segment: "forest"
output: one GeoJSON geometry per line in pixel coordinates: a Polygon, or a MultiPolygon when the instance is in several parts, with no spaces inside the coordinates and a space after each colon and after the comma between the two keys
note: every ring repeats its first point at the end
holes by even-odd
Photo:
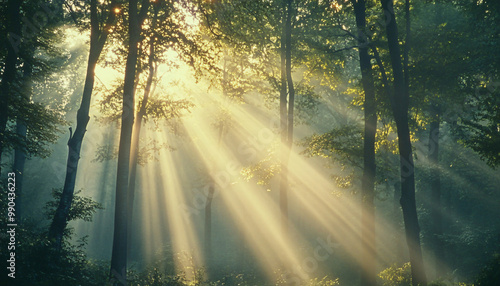
{"type": "Polygon", "coordinates": [[[500,0],[26,0],[2,0],[0,7],[0,220],[1,285],[143,285],[214,286],[219,285],[354,286],[500,286],[500,0]]]}

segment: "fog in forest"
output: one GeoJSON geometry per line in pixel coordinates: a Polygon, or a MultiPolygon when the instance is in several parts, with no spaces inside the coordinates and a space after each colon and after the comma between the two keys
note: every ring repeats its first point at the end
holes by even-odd
{"type": "Polygon", "coordinates": [[[3,262],[1,285],[498,285],[500,260],[500,84],[498,55],[500,4],[495,0],[419,1],[366,0],[338,1],[242,1],[135,1],[21,1],[7,0],[1,8],[1,51],[0,140],[1,218],[0,251],[3,262]]]}

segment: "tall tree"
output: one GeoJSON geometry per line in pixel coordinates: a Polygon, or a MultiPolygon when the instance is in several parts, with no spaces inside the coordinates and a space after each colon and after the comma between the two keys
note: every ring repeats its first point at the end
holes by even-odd
{"type": "Polygon", "coordinates": [[[61,249],[64,230],[67,224],[69,211],[73,198],[76,180],[78,165],[82,143],[90,117],[89,116],[91,100],[95,77],[94,73],[98,60],[108,36],[112,30],[112,26],[115,20],[116,14],[118,11],[117,1],[113,0],[102,10],[107,12],[107,19],[103,27],[100,25],[98,11],[98,0],[92,0],[90,4],[90,47],[85,81],[81,104],[77,114],[77,124],[74,133],[70,130],[70,138],[68,141],[68,155],[65,180],[62,194],[49,230],[49,239],[53,240],[55,249],[61,249]]]}
{"type": "Polygon", "coordinates": [[[438,277],[443,273],[442,261],[444,258],[444,247],[442,238],[443,232],[442,215],[441,190],[441,169],[439,166],[439,143],[441,114],[440,107],[436,104],[431,105],[431,120],[429,128],[428,154],[428,158],[431,170],[430,184],[431,192],[431,204],[430,215],[432,219],[432,226],[431,224],[432,231],[431,238],[433,245],[435,260],[434,268],[438,277]]]}
{"type": "Polygon", "coordinates": [[[262,1],[243,1],[216,1],[210,5],[200,6],[210,31],[217,38],[226,40],[232,44],[244,46],[248,52],[253,53],[256,47],[264,60],[257,64],[252,66],[258,74],[267,79],[272,87],[272,92],[279,91],[280,132],[281,134],[280,169],[281,167],[279,188],[280,196],[281,227],[285,236],[288,230],[288,162],[293,140],[293,127],[295,92],[294,84],[292,78],[292,37],[294,16],[296,11],[295,6],[300,3],[292,0],[262,1]],[[276,50],[280,60],[278,77],[275,73],[274,53],[268,53],[276,50]],[[270,25],[262,25],[263,21],[270,25]],[[206,11],[203,7],[207,8],[211,11],[206,11]]]}
{"type": "MultiPolygon", "coordinates": [[[[134,122],[133,129],[131,150],[129,183],[128,206],[128,212],[129,216],[128,221],[128,228],[131,229],[134,206],[134,202],[136,183],[138,159],[140,136],[143,118],[146,114],[146,109],[151,91],[151,89],[156,71],[155,64],[155,40],[156,36],[154,32],[157,24],[158,6],[154,5],[154,14],[152,18],[151,32],[149,36],[149,51],[147,64],[148,74],[144,91],[143,97],[136,115],[136,121],[134,122]]],[[[131,242],[131,231],[128,234],[128,250],[130,250],[131,242]]]]}
{"type": "MultiPolygon", "coordinates": [[[[212,255],[212,204],[215,192],[215,187],[213,184],[213,180],[211,177],[211,181],[209,187],[205,204],[205,210],[204,233],[204,238],[205,254],[208,266],[209,265],[213,256],[212,255]]],[[[224,50],[223,61],[223,74],[221,82],[223,97],[227,99],[227,82],[228,84],[227,57],[226,50],[224,50]]],[[[218,146],[220,149],[220,146],[224,132],[225,123],[223,118],[217,123],[218,127],[218,146]]]]}
{"type": "Polygon", "coordinates": [[[471,54],[470,58],[474,59],[470,65],[473,69],[473,77],[466,77],[470,80],[465,86],[464,91],[468,94],[465,107],[469,112],[460,114],[458,129],[464,143],[480,155],[490,166],[495,168],[500,166],[500,103],[499,99],[500,87],[500,57],[497,52],[500,38],[500,28],[497,23],[500,16],[500,2],[495,0],[469,1],[464,0],[462,5],[471,17],[470,28],[473,33],[471,41],[473,43],[466,52],[471,54]]]}
{"type": "Polygon", "coordinates": [[[18,59],[18,42],[21,36],[20,11],[21,1],[13,0],[9,0],[7,3],[6,35],[5,39],[7,39],[7,54],[5,60],[5,65],[3,69],[2,80],[0,87],[0,165],[0,175],[1,173],[1,160],[6,138],[6,129],[9,116],[9,106],[11,103],[11,98],[15,88],[16,74],[16,66],[18,59]]]}
{"type": "Polygon", "coordinates": [[[413,108],[412,113],[413,118],[425,118],[416,122],[427,123],[428,148],[426,152],[428,168],[424,168],[429,172],[425,179],[428,183],[428,191],[423,200],[424,206],[428,206],[431,223],[423,239],[427,239],[427,244],[434,254],[433,271],[428,274],[433,274],[437,277],[444,275],[444,266],[446,262],[445,251],[446,245],[443,240],[444,208],[450,207],[443,203],[441,192],[441,181],[444,176],[439,158],[443,156],[440,135],[450,127],[456,126],[457,114],[460,110],[462,114],[468,113],[463,106],[468,93],[459,87],[463,85],[462,80],[474,72],[476,57],[461,58],[463,54],[470,53],[469,49],[474,41],[470,30],[471,20],[467,18],[466,12],[450,3],[436,0],[431,2],[415,4],[412,10],[412,38],[426,39],[425,43],[413,41],[410,48],[411,52],[411,64],[409,65],[411,80],[420,83],[412,86],[412,100],[415,106],[426,108],[413,108]],[[442,68],[446,66],[446,73],[442,68]]]}
{"type": "MultiPolygon", "coordinates": [[[[400,159],[401,185],[401,196],[400,203],[402,207],[406,238],[410,258],[412,279],[412,285],[425,285],[427,282],[424,266],[420,241],[420,230],[417,213],[415,195],[415,179],[414,166],[408,119],[409,98],[408,83],[408,78],[404,73],[404,69],[401,57],[398,35],[398,29],[393,4],[393,0],[381,0],[382,8],[387,17],[386,32],[391,64],[393,72],[394,88],[394,92],[391,100],[393,104],[392,108],[397,128],[399,155],[400,159]]],[[[407,9],[406,13],[409,13],[409,0],[406,1],[407,9]]]]}
{"type": "Polygon", "coordinates": [[[138,0],[129,0],[128,39],[128,50],[125,73],[123,92],[123,104],[120,139],[118,155],[117,180],[116,184],[115,211],[113,245],[111,261],[110,276],[114,281],[115,284],[126,284],[127,251],[128,225],[128,199],[130,160],[131,142],[134,119],[134,103],[136,72],[136,68],[138,53],[138,44],[141,39],[141,28],[146,16],[150,2],[146,0],[142,0],[140,12],[138,6],[138,0]]]}
{"type": "MultiPolygon", "coordinates": [[[[214,124],[217,128],[217,140],[218,148],[220,148],[225,134],[232,123],[230,122],[232,119],[230,113],[224,108],[225,104],[244,103],[244,95],[255,88],[256,83],[248,72],[251,70],[249,61],[250,55],[236,46],[231,46],[230,43],[224,42],[221,47],[222,63],[222,70],[213,70],[216,81],[215,82],[222,91],[223,106],[221,106],[219,115],[217,116],[214,124]]],[[[213,257],[212,246],[212,208],[216,187],[223,188],[223,186],[214,184],[215,178],[211,177],[209,180],[209,186],[205,206],[205,223],[204,228],[205,256],[208,266],[213,257]]],[[[222,188],[220,191],[224,191],[222,188]]]]}
{"type": "MultiPolygon", "coordinates": [[[[37,22],[37,29],[23,39],[17,46],[20,56],[20,61],[22,64],[22,78],[20,78],[20,87],[17,105],[24,106],[29,106],[33,101],[33,90],[32,86],[36,77],[40,78],[40,73],[48,76],[57,69],[61,68],[60,65],[56,67],[57,64],[53,64],[54,58],[47,59],[43,56],[35,57],[35,53],[49,55],[57,50],[52,43],[56,38],[60,39],[60,35],[57,31],[64,20],[62,2],[61,0],[51,2],[53,10],[49,10],[49,7],[43,2],[22,3],[21,9],[24,15],[23,20],[23,25],[27,26],[31,24],[29,19],[33,19],[39,12],[34,6],[41,5],[45,11],[46,22],[37,22]]],[[[32,128],[30,128],[30,134],[28,134],[28,127],[29,123],[23,115],[19,114],[21,112],[16,112],[12,115],[15,117],[16,133],[17,140],[22,144],[17,144],[14,148],[14,157],[13,170],[16,174],[16,192],[17,196],[16,207],[16,216],[19,221],[22,217],[23,209],[24,205],[23,200],[24,196],[23,191],[24,171],[26,160],[28,155],[29,136],[31,136],[32,128]]],[[[58,63],[62,65],[65,63],[58,63]]]]}
{"type": "Polygon", "coordinates": [[[281,81],[280,94],[280,119],[281,141],[281,152],[280,157],[281,161],[280,182],[280,199],[281,221],[282,232],[285,238],[288,234],[288,163],[293,142],[293,134],[294,128],[293,123],[295,91],[292,76],[292,28],[293,0],[287,0],[283,2],[282,13],[282,28],[280,54],[280,77],[281,81]]]}
{"type": "Polygon", "coordinates": [[[374,191],[376,166],[375,161],[375,137],[377,121],[375,97],[375,88],[371,62],[369,54],[369,40],[366,34],[366,4],[364,0],[351,0],[353,6],[356,19],[358,47],[358,51],[362,78],[362,84],[364,92],[364,129],[363,162],[362,191],[362,253],[364,264],[362,270],[362,276],[361,285],[376,285],[376,254],[375,231],[374,191]]]}
{"type": "MultiPolygon", "coordinates": [[[[24,172],[24,168],[26,160],[26,148],[22,146],[18,146],[15,150],[14,155],[14,160],[13,169],[16,174],[16,192],[18,196],[16,204],[16,215],[18,221],[22,218],[23,205],[22,201],[23,197],[23,191],[22,191],[24,172]]],[[[31,79],[33,71],[33,66],[29,61],[25,61],[23,68],[23,89],[21,94],[22,98],[20,100],[27,102],[29,102],[31,98],[31,86],[32,82],[31,79]]],[[[26,124],[20,116],[16,120],[16,133],[19,138],[23,138],[26,142],[27,128],[26,124]]]]}

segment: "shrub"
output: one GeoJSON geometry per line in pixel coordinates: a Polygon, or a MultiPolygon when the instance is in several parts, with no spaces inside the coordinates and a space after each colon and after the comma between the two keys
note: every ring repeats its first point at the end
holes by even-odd
{"type": "Polygon", "coordinates": [[[398,267],[394,265],[380,272],[378,276],[383,280],[383,286],[411,286],[411,267],[409,261],[401,266],[403,267],[398,267]]]}
{"type": "Polygon", "coordinates": [[[500,254],[496,254],[493,259],[480,273],[476,281],[476,286],[496,286],[500,285],[500,254]]]}

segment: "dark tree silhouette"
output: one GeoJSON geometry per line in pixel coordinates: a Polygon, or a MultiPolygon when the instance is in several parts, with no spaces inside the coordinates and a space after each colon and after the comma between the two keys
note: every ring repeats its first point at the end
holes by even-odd
{"type": "MultiPolygon", "coordinates": [[[[393,70],[394,84],[394,93],[392,97],[392,108],[397,127],[398,143],[400,162],[401,196],[400,203],[402,207],[406,238],[410,256],[412,279],[412,285],[425,285],[427,281],[424,267],[420,242],[420,230],[416,208],[415,191],[415,179],[414,166],[408,119],[409,98],[408,87],[408,75],[404,73],[398,37],[398,29],[394,12],[393,0],[381,0],[383,10],[386,16],[388,16],[386,30],[388,44],[391,64],[393,70]]],[[[407,13],[409,13],[409,3],[407,0],[407,13]]],[[[407,37],[410,35],[407,30],[407,37]]]]}
{"type": "Polygon", "coordinates": [[[88,59],[87,70],[82,98],[81,104],[77,114],[77,124],[74,133],[70,131],[70,138],[68,141],[68,155],[65,180],[63,190],[60,201],[50,227],[49,232],[49,239],[53,240],[55,249],[61,248],[64,231],[67,224],[69,211],[73,198],[76,180],[78,165],[82,143],[90,117],[89,116],[91,100],[95,77],[94,73],[98,60],[116,17],[115,13],[116,1],[111,1],[107,8],[107,19],[105,25],[101,28],[98,15],[97,0],[92,0],[90,4],[91,18],[90,50],[88,59]]]}
{"type": "Polygon", "coordinates": [[[125,73],[123,92],[123,106],[120,139],[118,155],[117,180],[116,185],[115,210],[113,244],[111,262],[110,275],[114,280],[114,284],[126,284],[127,253],[128,223],[128,198],[131,146],[132,133],[134,121],[134,103],[136,72],[136,68],[138,53],[138,44],[141,39],[141,27],[146,17],[150,2],[146,0],[141,1],[141,8],[139,12],[137,0],[129,0],[128,39],[128,50],[125,73]]]}
{"type": "Polygon", "coordinates": [[[375,137],[377,121],[375,97],[375,89],[371,63],[369,53],[369,40],[366,34],[366,4],[364,0],[351,0],[354,9],[357,29],[358,50],[364,95],[364,134],[362,190],[362,242],[363,248],[362,253],[364,264],[362,270],[362,285],[376,285],[376,262],[375,239],[375,222],[374,199],[374,188],[376,167],[375,160],[375,137]]]}

